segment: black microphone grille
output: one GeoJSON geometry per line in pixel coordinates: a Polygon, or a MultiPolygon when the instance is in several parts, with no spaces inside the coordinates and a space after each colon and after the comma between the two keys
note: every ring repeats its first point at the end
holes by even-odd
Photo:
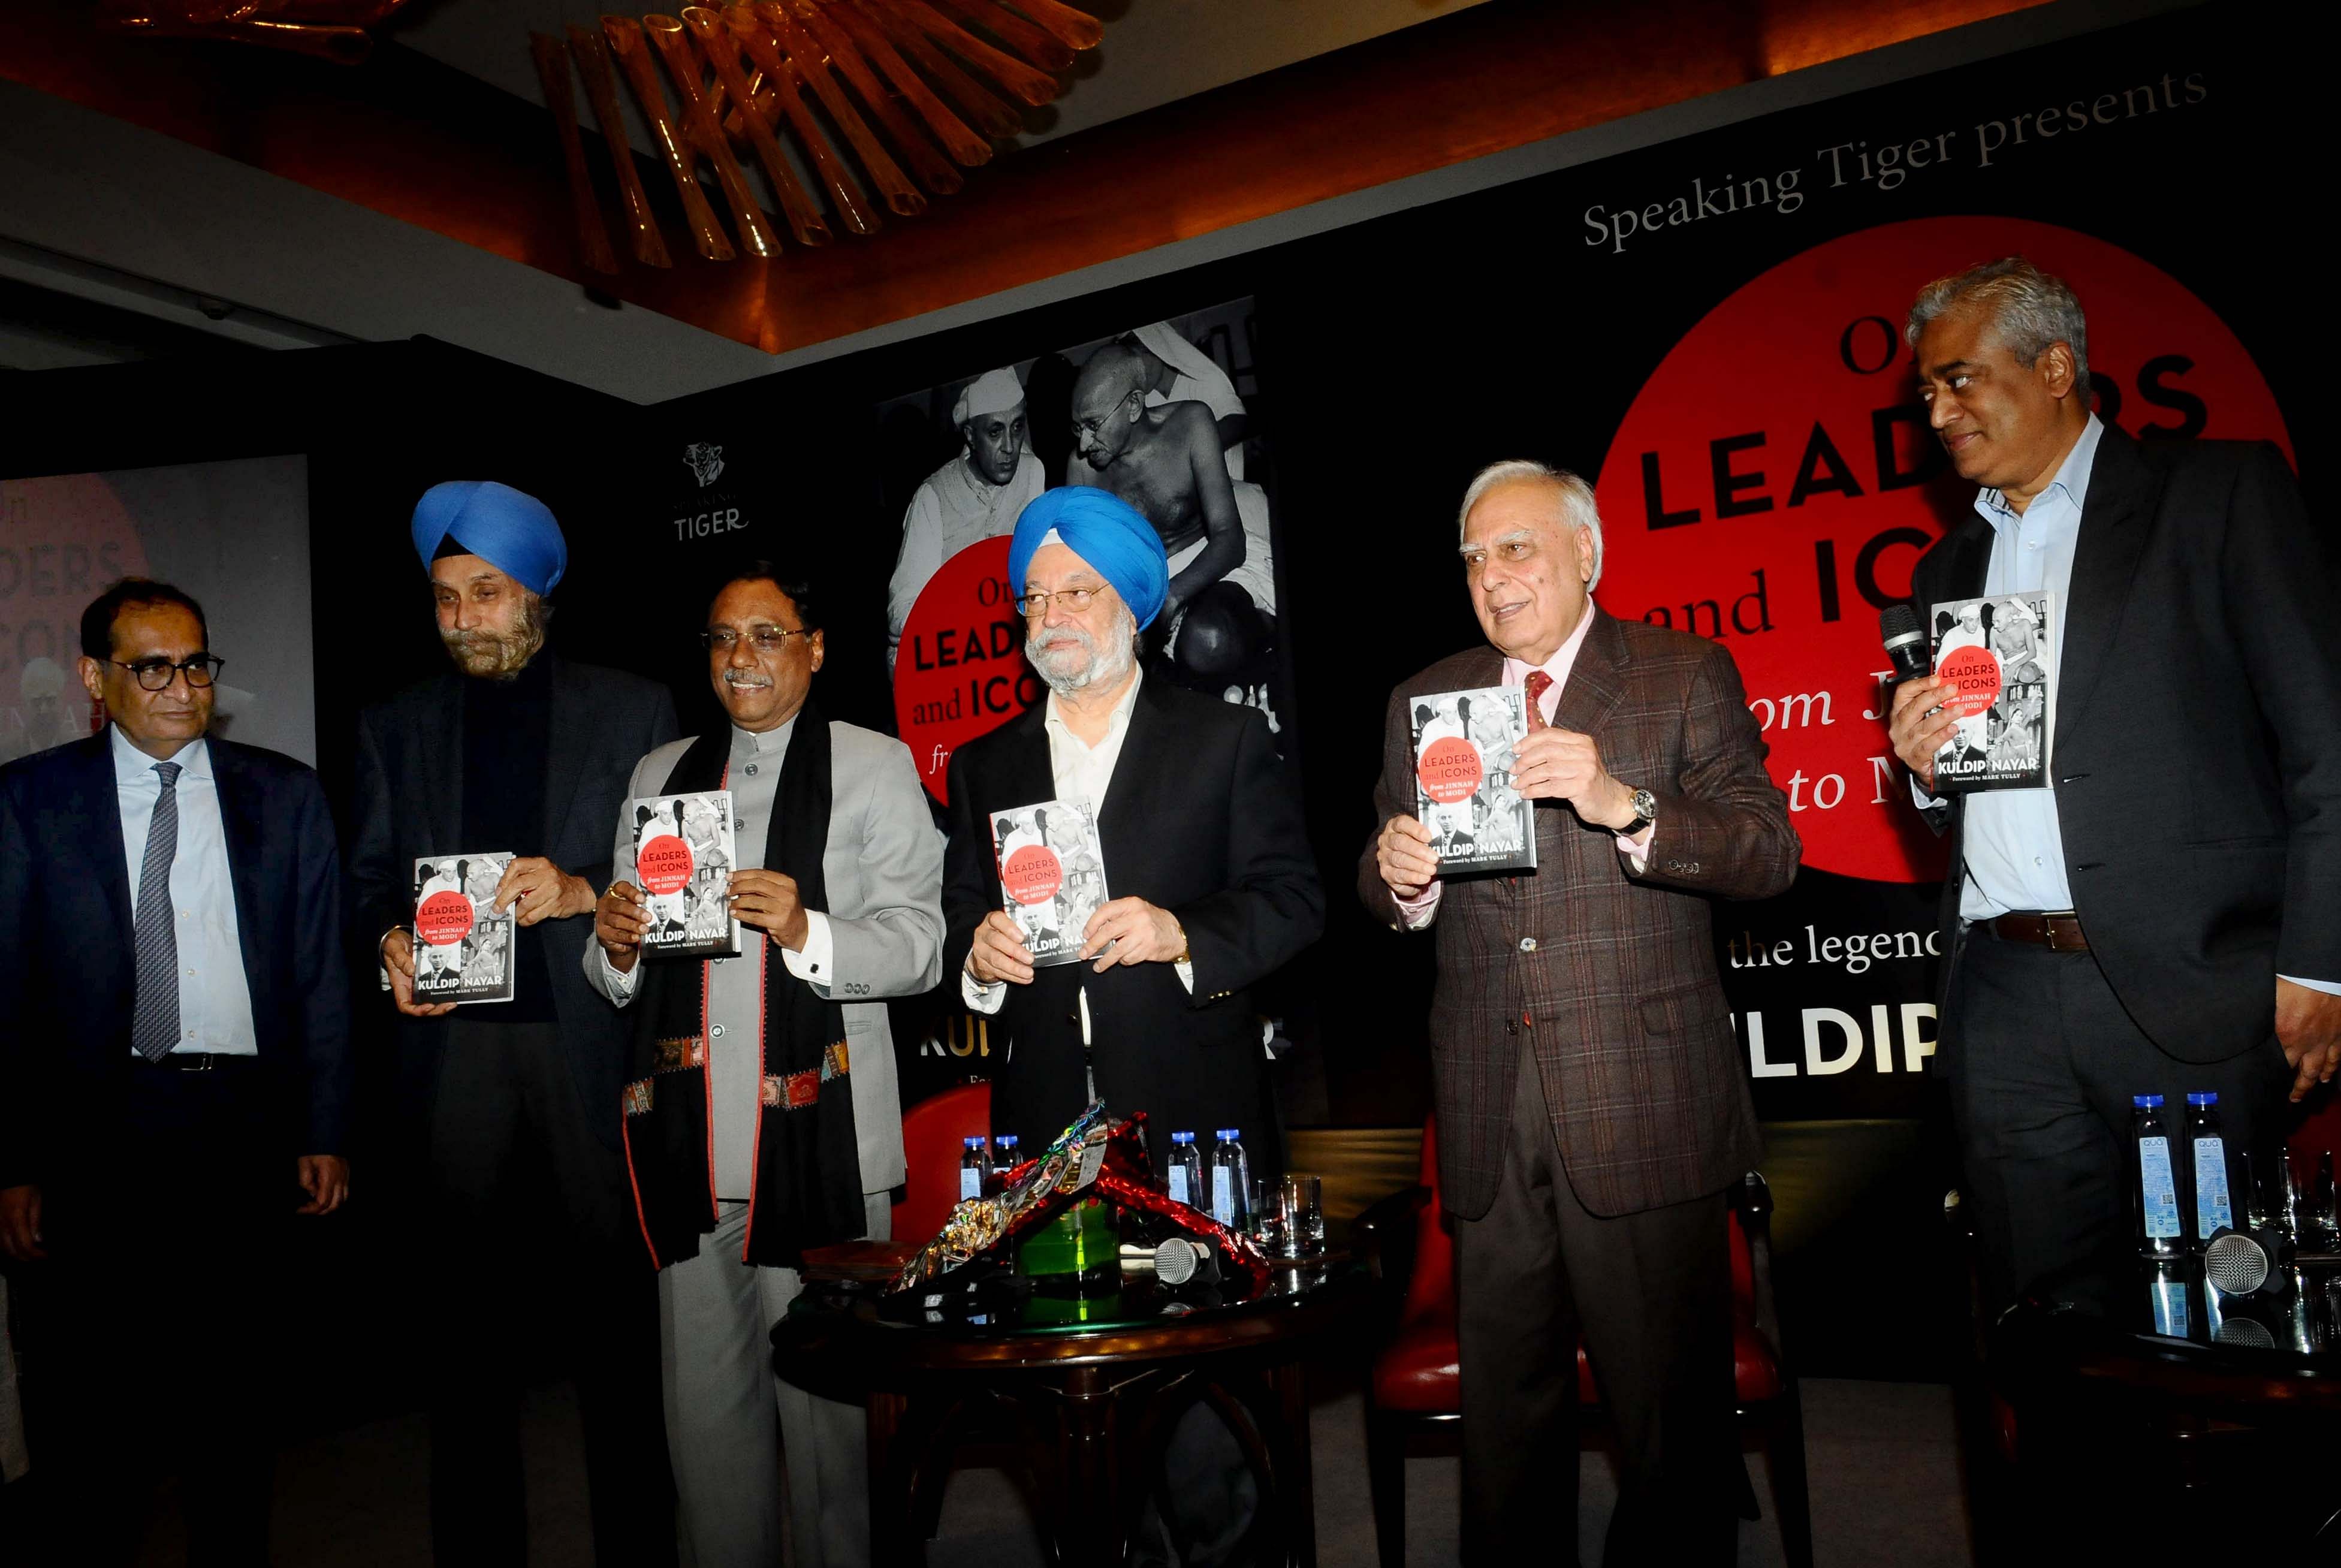
{"type": "Polygon", "coordinates": [[[1889,644],[1912,636],[1923,636],[1925,630],[1924,624],[1916,610],[1907,604],[1897,603],[1885,608],[1880,614],[1879,622],[1881,638],[1889,644]]]}

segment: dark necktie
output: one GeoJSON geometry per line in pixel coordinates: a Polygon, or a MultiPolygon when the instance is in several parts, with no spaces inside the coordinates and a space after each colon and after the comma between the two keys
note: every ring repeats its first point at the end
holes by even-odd
{"type": "Polygon", "coordinates": [[[134,1049],[150,1061],[159,1063],[179,1042],[181,1025],[175,933],[170,880],[178,835],[178,805],[174,785],[183,767],[172,762],[154,765],[162,784],[146,839],[134,916],[135,996],[132,1037],[134,1049]]]}
{"type": "Polygon", "coordinates": [[[1541,707],[1543,697],[1554,684],[1553,677],[1541,668],[1529,671],[1523,681],[1527,700],[1527,724],[1531,732],[1549,727],[1541,707]]]}

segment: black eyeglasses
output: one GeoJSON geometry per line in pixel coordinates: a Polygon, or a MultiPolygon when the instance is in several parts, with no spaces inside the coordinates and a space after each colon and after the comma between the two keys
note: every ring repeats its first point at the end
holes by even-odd
{"type": "Polygon", "coordinates": [[[164,691],[170,686],[175,674],[184,674],[189,686],[197,689],[211,687],[225,661],[222,658],[205,654],[177,663],[160,657],[130,662],[109,659],[105,662],[131,671],[143,689],[152,692],[164,691]]]}
{"type": "MultiPolygon", "coordinates": [[[[755,628],[749,635],[754,649],[761,654],[776,654],[785,647],[790,637],[813,635],[812,629],[789,629],[766,626],[755,628]]],[[[703,647],[712,653],[730,654],[738,644],[741,634],[730,628],[704,630],[699,635],[703,647]]]]}

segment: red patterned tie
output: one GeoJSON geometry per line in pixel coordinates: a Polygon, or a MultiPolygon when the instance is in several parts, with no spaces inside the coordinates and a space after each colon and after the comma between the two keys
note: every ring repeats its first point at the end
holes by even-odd
{"type": "Polygon", "coordinates": [[[1531,732],[1549,727],[1541,705],[1544,695],[1554,684],[1552,676],[1542,669],[1534,669],[1528,673],[1523,683],[1527,699],[1527,724],[1531,732]]]}

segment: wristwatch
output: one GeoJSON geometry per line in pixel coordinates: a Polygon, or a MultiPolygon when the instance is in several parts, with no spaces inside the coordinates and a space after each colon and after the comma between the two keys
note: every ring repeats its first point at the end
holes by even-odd
{"type": "Polygon", "coordinates": [[[1613,830],[1618,836],[1629,839],[1638,836],[1654,823],[1657,810],[1657,800],[1653,794],[1646,788],[1637,788],[1632,793],[1631,801],[1636,815],[1629,824],[1613,830]]]}

